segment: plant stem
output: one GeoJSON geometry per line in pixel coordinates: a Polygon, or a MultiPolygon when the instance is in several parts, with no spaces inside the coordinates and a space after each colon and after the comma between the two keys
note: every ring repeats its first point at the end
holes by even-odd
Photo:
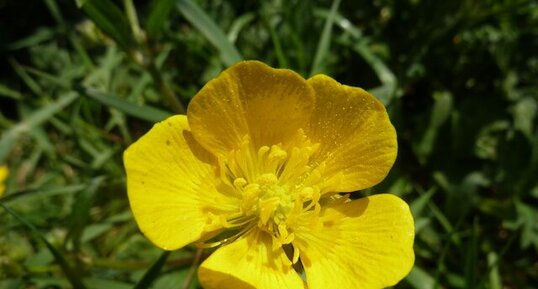
{"type": "Polygon", "coordinates": [[[193,281],[197,266],[200,261],[203,254],[203,248],[198,248],[196,252],[190,269],[185,279],[181,288],[186,289],[190,288],[191,285],[193,281]]]}

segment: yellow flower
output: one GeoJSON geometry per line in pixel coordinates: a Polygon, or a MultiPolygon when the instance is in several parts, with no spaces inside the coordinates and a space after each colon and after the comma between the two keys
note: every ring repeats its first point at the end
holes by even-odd
{"type": "Polygon", "coordinates": [[[0,166],[0,197],[4,194],[5,190],[5,185],[4,183],[7,178],[9,172],[6,166],[0,166]]]}
{"type": "Polygon", "coordinates": [[[345,193],[369,188],[384,179],[395,160],[397,151],[396,134],[382,103],[362,89],[342,85],[325,75],[317,75],[307,80],[290,70],[271,68],[260,62],[246,61],[229,68],[207,84],[191,101],[186,116],[178,115],[157,124],[126,151],[124,156],[129,200],[136,220],[142,232],[157,246],[166,250],[174,250],[194,242],[201,246],[221,246],[199,267],[199,280],[205,289],[277,288],[342,289],[373,289],[394,285],[408,273],[413,264],[414,223],[407,204],[396,196],[382,194],[351,200],[345,193]]]}

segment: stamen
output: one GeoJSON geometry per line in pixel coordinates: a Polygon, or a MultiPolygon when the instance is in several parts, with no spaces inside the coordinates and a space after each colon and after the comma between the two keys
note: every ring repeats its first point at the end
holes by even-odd
{"type": "MultiPolygon", "coordinates": [[[[295,238],[294,228],[304,219],[318,218],[321,208],[319,202],[324,191],[316,184],[321,183],[321,177],[324,164],[312,164],[310,158],[319,148],[319,144],[312,144],[300,130],[295,143],[301,146],[274,144],[254,147],[249,137],[244,137],[239,147],[225,156],[219,158],[219,165],[222,182],[238,200],[236,210],[233,214],[221,216],[210,215],[209,227],[215,230],[222,229],[236,229],[240,231],[230,237],[211,243],[201,243],[201,246],[219,246],[238,238],[243,234],[255,228],[272,236],[273,246],[280,247],[292,243],[295,238]]],[[[297,264],[299,257],[299,249],[294,249],[292,261],[297,264]]]]}
{"type": "Polygon", "coordinates": [[[204,241],[196,243],[197,248],[213,248],[219,246],[228,244],[236,240],[242,236],[248,234],[252,228],[255,226],[248,226],[246,227],[245,227],[240,231],[231,236],[218,241],[210,242],[208,243],[204,241]]]}
{"type": "Polygon", "coordinates": [[[291,261],[292,261],[292,264],[296,264],[298,262],[300,254],[300,251],[298,247],[297,246],[293,246],[293,257],[291,261]]]}

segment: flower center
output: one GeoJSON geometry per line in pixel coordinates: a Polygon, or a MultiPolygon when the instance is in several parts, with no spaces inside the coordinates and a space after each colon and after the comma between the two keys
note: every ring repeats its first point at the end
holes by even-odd
{"type": "Polygon", "coordinates": [[[237,197],[238,201],[237,211],[223,215],[214,216],[212,221],[216,227],[237,228],[236,238],[254,228],[264,231],[271,235],[275,245],[282,245],[291,243],[295,237],[293,230],[302,214],[308,211],[314,211],[316,216],[319,210],[320,189],[314,184],[319,183],[320,174],[318,165],[313,166],[309,158],[316,150],[318,145],[312,144],[303,137],[297,146],[291,146],[285,147],[281,145],[263,146],[257,149],[252,146],[248,138],[245,138],[240,148],[219,159],[219,167],[222,181],[226,186],[231,194],[237,197]]]}

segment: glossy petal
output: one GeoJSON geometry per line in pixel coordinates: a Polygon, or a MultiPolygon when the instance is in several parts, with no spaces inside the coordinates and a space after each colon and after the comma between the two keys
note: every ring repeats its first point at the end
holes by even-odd
{"type": "Polygon", "coordinates": [[[290,70],[282,69],[274,69],[260,62],[254,61],[245,61],[237,64],[221,73],[217,78],[207,83],[191,101],[188,108],[188,119],[195,138],[208,150],[217,155],[222,154],[239,147],[245,136],[250,136],[255,147],[274,144],[287,141],[292,136],[296,134],[298,129],[304,127],[308,120],[314,104],[314,91],[301,76],[290,70]]]}
{"type": "Polygon", "coordinates": [[[201,147],[192,136],[185,116],[174,116],[156,124],[150,131],[127,149],[124,155],[124,162],[127,175],[127,185],[129,199],[134,216],[141,230],[155,245],[168,250],[176,249],[199,239],[206,233],[204,229],[208,221],[208,212],[217,208],[226,208],[228,200],[217,192],[215,185],[215,178],[211,155],[201,147]]]}
{"type": "Polygon", "coordinates": [[[215,252],[200,266],[199,273],[199,279],[204,289],[305,289],[304,282],[295,271],[291,268],[290,263],[283,250],[279,247],[273,250],[271,244],[271,237],[262,232],[254,231],[248,235],[230,244],[220,248],[215,252]]]}
{"type": "Polygon", "coordinates": [[[312,158],[313,162],[321,163],[325,162],[325,170],[323,174],[326,191],[339,192],[350,192],[370,187],[381,181],[388,173],[395,160],[397,152],[397,145],[395,129],[391,124],[384,106],[376,98],[359,88],[342,85],[331,78],[323,75],[318,75],[308,79],[308,83],[316,90],[316,105],[310,121],[310,127],[307,131],[308,137],[315,143],[320,143],[319,152],[312,158]]]}
{"type": "Polygon", "coordinates": [[[5,183],[4,183],[7,178],[8,174],[8,170],[6,166],[0,166],[0,197],[4,194],[5,188],[5,183]]]}
{"type": "Polygon", "coordinates": [[[351,289],[359,288],[364,289],[377,289],[392,286],[408,274],[414,262],[413,244],[414,234],[414,223],[407,204],[396,196],[385,194],[381,194],[330,206],[322,210],[319,221],[315,226],[304,226],[296,231],[296,240],[292,243],[299,248],[301,258],[306,274],[309,289],[324,289],[328,288],[351,289]]]}

